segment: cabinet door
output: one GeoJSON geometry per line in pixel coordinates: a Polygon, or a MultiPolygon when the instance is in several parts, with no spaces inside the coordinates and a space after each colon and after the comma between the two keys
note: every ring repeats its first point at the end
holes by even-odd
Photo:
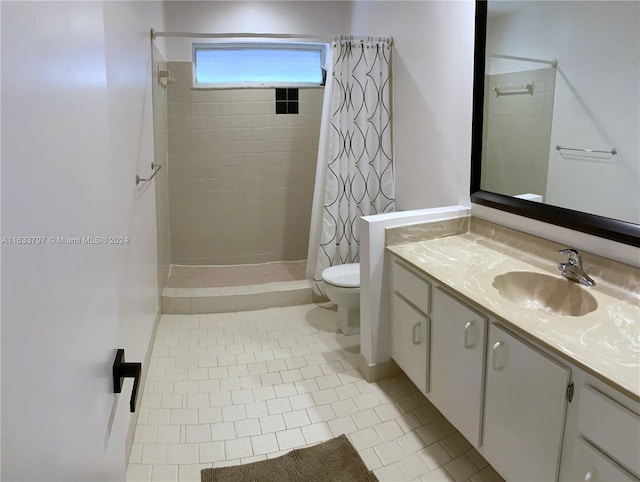
{"type": "Polygon", "coordinates": [[[489,331],[489,350],[487,363],[483,444],[481,451],[494,468],[507,480],[548,482],[557,480],[566,406],[566,391],[570,376],[570,370],[493,324],[489,331]]]}
{"type": "Polygon", "coordinates": [[[485,342],[487,319],[469,308],[439,288],[433,292],[430,361],[430,390],[427,396],[431,401],[456,428],[475,446],[479,445],[482,414],[485,342]]]}
{"type": "Polygon", "coordinates": [[[398,365],[422,392],[426,392],[428,384],[428,373],[427,358],[429,343],[430,322],[429,318],[395,292],[392,296],[392,325],[391,329],[392,357],[398,365]]]}

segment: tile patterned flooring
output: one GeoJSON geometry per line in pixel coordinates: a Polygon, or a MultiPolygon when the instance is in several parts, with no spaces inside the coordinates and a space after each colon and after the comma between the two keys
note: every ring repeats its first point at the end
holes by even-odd
{"type": "Polygon", "coordinates": [[[191,315],[162,315],[155,340],[127,473],[127,482],[150,481],[199,481],[201,468],[252,462],[281,455],[294,448],[312,445],[345,432],[365,462],[381,481],[445,481],[498,482],[503,480],[403,374],[368,384],[358,371],[359,335],[343,336],[335,327],[335,311],[316,304],[305,305],[243,312],[191,315]]]}

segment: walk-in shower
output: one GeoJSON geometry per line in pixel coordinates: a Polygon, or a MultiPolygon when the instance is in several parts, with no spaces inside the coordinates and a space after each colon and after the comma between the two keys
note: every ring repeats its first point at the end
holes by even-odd
{"type": "MultiPolygon", "coordinates": [[[[154,64],[157,74],[154,90],[156,153],[168,165],[165,196],[159,203],[165,207],[169,223],[170,268],[166,286],[176,288],[198,288],[260,284],[270,281],[304,280],[304,262],[307,252],[323,93],[322,85],[283,89],[270,86],[247,88],[202,88],[194,81],[193,46],[240,37],[246,39],[249,34],[210,35],[153,33],[154,37],[165,36],[165,43],[177,42],[164,59],[159,49],[154,48],[154,64]],[[281,112],[283,90],[289,109],[281,112]]],[[[259,42],[282,42],[288,39],[271,38],[259,42]]],[[[259,39],[251,39],[257,46],[259,39]]]]}
{"type": "Polygon", "coordinates": [[[157,190],[158,215],[167,220],[159,223],[167,241],[159,240],[163,255],[161,279],[165,279],[167,289],[219,288],[318,279],[321,268],[359,260],[357,218],[395,210],[391,138],[390,79],[391,38],[341,36],[331,41],[297,35],[253,34],[207,34],[151,32],[152,39],[163,37],[168,46],[166,59],[154,43],[154,112],[157,164],[168,165],[168,175],[158,181],[166,183],[157,190]],[[282,67],[274,70],[269,62],[282,67]]]}

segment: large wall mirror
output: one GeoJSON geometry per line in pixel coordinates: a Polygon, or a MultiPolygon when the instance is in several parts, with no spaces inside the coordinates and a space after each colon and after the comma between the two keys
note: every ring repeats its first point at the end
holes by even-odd
{"type": "Polygon", "coordinates": [[[640,45],[640,1],[568,1],[490,0],[476,2],[476,50],[475,55],[471,198],[474,202],[640,247],[640,45]]]}

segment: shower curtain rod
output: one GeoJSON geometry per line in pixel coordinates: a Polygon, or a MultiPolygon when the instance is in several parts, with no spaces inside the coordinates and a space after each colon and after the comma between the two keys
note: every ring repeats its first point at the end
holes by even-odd
{"type": "MultiPolygon", "coordinates": [[[[205,33],[183,32],[158,32],[151,28],[151,39],[154,40],[158,37],[189,38],[216,38],[220,39],[235,38],[258,38],[281,39],[294,39],[324,43],[330,43],[335,40],[342,38],[349,38],[358,41],[367,41],[371,39],[385,39],[385,37],[371,36],[354,36],[346,35],[329,38],[318,37],[311,35],[289,34],[257,33],[205,33]]],[[[392,39],[388,38],[390,44],[392,39]]]]}
{"type": "Polygon", "coordinates": [[[553,67],[557,67],[558,62],[556,59],[550,60],[546,60],[514,56],[497,54],[493,54],[488,57],[512,60],[526,61],[531,62],[548,64],[553,67]]]}
{"type": "Polygon", "coordinates": [[[259,38],[282,39],[295,39],[320,42],[325,43],[329,43],[334,39],[321,38],[311,35],[285,34],[259,33],[205,33],[183,32],[158,32],[151,28],[151,39],[154,40],[158,37],[172,37],[195,38],[219,38],[221,39],[234,37],[243,38],[259,38]]]}

